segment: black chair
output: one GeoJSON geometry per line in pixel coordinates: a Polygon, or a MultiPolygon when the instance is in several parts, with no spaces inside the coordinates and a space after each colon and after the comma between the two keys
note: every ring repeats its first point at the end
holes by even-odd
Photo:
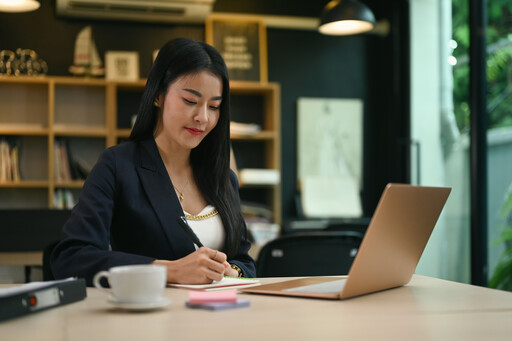
{"type": "Polygon", "coordinates": [[[42,269],[43,275],[43,280],[46,281],[54,280],[55,278],[51,270],[50,264],[50,260],[51,254],[53,250],[59,242],[60,241],[53,241],[43,249],[43,265],[42,269]]]}
{"type": "MultiPolygon", "coordinates": [[[[60,238],[62,227],[69,218],[71,214],[71,210],[32,209],[0,209],[0,252],[13,252],[17,253],[32,252],[44,252],[45,248],[56,240],[60,238]]],[[[31,282],[31,275],[32,265],[25,265],[25,282],[31,282]]]]}
{"type": "Polygon", "coordinates": [[[299,233],[282,236],[266,244],[261,250],[258,256],[257,263],[257,277],[312,276],[343,275],[348,274],[354,258],[362,241],[363,233],[352,231],[324,231],[322,232],[299,233]]]}

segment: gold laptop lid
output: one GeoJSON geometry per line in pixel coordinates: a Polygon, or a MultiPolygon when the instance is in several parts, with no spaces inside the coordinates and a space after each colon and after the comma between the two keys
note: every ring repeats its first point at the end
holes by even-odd
{"type": "Polygon", "coordinates": [[[338,292],[325,292],[309,290],[310,286],[332,281],[339,280],[339,278],[327,277],[315,277],[281,282],[250,288],[242,291],[252,293],[337,299],[342,299],[380,291],[401,286],[407,284],[411,278],[450,193],[452,188],[416,186],[401,184],[388,184],[384,190],[346,280],[338,292]]]}
{"type": "Polygon", "coordinates": [[[411,278],[450,193],[452,188],[416,186],[400,184],[388,184],[385,189],[378,204],[348,276],[341,298],[345,298],[405,285],[409,282],[411,278]]]}

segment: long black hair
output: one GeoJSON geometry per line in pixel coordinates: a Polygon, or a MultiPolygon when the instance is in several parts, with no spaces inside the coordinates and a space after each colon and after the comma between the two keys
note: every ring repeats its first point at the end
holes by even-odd
{"type": "Polygon", "coordinates": [[[222,82],[222,99],[219,118],[216,126],[202,141],[198,146],[191,151],[190,160],[195,180],[200,190],[208,203],[216,207],[222,220],[226,234],[225,250],[229,258],[233,258],[238,252],[241,239],[245,234],[245,225],[241,212],[238,196],[229,180],[230,136],[230,93],[228,72],[224,61],[220,54],[211,46],[203,42],[182,38],[177,38],[166,43],[160,50],[148,77],[140,105],[137,118],[130,136],[130,140],[135,141],[152,138],[158,121],[158,108],[153,105],[154,99],[160,95],[165,96],[170,85],[180,77],[206,70],[221,78],[222,82]]]}

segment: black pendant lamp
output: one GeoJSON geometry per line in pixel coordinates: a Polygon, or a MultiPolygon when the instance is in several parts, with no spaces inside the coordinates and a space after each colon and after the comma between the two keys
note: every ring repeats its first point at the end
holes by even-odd
{"type": "Polygon", "coordinates": [[[37,10],[40,6],[39,1],[35,0],[0,0],[0,12],[10,12],[14,13],[23,12],[27,12],[37,10]]]}
{"type": "Polygon", "coordinates": [[[375,17],[372,11],[365,5],[355,0],[331,0],[325,7],[322,13],[320,21],[319,32],[328,35],[350,35],[362,33],[372,30],[375,27],[376,23],[375,17]]]}

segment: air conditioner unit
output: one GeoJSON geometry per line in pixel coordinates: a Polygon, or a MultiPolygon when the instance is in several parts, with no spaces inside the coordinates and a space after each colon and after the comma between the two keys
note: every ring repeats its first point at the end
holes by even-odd
{"type": "Polygon", "coordinates": [[[171,23],[199,23],[204,22],[206,18],[211,12],[213,4],[216,0],[56,0],[57,14],[63,16],[100,19],[108,19],[171,23]]]}

